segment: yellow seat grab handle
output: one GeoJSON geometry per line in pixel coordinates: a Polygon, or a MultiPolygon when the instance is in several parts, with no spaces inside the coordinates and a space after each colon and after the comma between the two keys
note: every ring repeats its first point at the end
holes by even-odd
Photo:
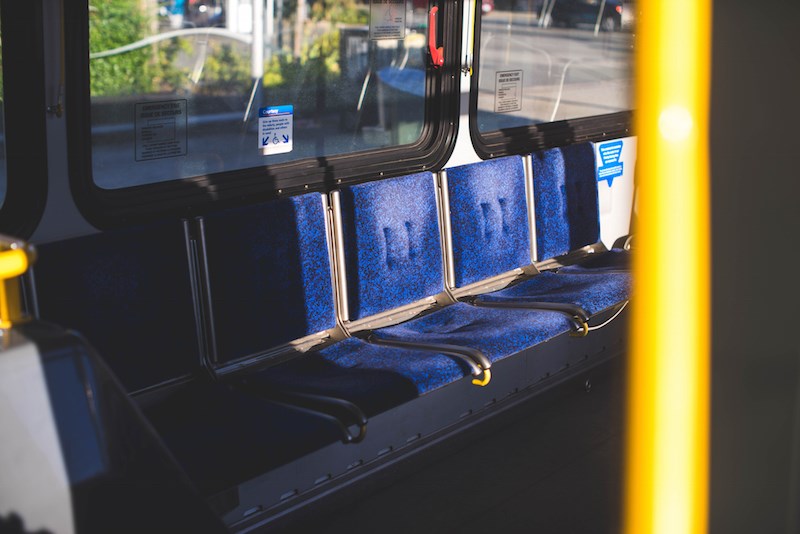
{"type": "Polygon", "coordinates": [[[26,318],[22,311],[20,285],[19,276],[25,273],[36,257],[35,249],[29,244],[11,237],[0,235],[0,329],[8,329],[15,323],[25,320],[26,318]]]}
{"type": "Polygon", "coordinates": [[[491,369],[483,369],[482,378],[476,378],[478,377],[472,379],[472,384],[478,386],[484,387],[484,386],[488,385],[491,380],[491,369]]]}
{"type": "Polygon", "coordinates": [[[569,333],[570,337],[586,337],[589,332],[589,324],[585,321],[580,321],[579,326],[576,326],[576,330],[574,330],[569,333]]]}

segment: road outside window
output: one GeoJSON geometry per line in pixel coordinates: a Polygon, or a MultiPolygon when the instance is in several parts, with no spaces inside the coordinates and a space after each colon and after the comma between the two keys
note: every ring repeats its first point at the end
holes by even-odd
{"type": "Polygon", "coordinates": [[[619,0],[509,0],[502,3],[498,0],[492,10],[484,14],[481,21],[478,109],[478,128],[482,132],[606,114],[632,109],[632,101],[633,3],[619,0]]]}

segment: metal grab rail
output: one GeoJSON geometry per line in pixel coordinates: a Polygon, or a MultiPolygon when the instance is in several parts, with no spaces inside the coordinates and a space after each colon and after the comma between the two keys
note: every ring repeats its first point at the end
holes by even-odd
{"type": "Polygon", "coordinates": [[[33,246],[23,241],[4,235],[0,235],[0,329],[8,329],[15,323],[23,321],[27,318],[22,310],[19,276],[25,273],[29,267],[35,262],[36,252],[33,246]]]}
{"type": "Polygon", "coordinates": [[[479,350],[473,348],[447,344],[415,342],[381,338],[378,334],[372,332],[363,337],[366,341],[372,344],[414,349],[430,352],[443,354],[455,357],[467,364],[473,377],[472,384],[483,387],[491,381],[491,361],[479,350]]]}
{"type": "Polygon", "coordinates": [[[498,300],[484,300],[482,295],[476,295],[463,299],[463,301],[474,306],[488,308],[542,310],[560,313],[568,317],[573,324],[574,330],[569,334],[574,337],[585,337],[588,333],[589,329],[588,325],[589,315],[584,309],[575,304],[537,301],[532,299],[509,297],[502,298],[494,297],[498,300]]]}

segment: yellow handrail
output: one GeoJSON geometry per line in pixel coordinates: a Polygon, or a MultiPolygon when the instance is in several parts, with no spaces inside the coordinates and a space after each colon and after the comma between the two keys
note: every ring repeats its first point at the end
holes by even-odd
{"type": "Polygon", "coordinates": [[[634,277],[636,299],[632,303],[631,349],[628,366],[627,451],[625,489],[625,533],[636,534],[658,533],[670,534],[707,532],[709,416],[710,316],[710,260],[708,126],[710,72],[711,0],[655,0],[637,3],[636,86],[637,181],[640,185],[634,277]]]}
{"type": "Polygon", "coordinates": [[[15,323],[26,319],[22,311],[20,288],[18,277],[24,273],[35,260],[36,255],[33,247],[21,241],[0,235],[0,329],[8,329],[15,323]]]}
{"type": "Polygon", "coordinates": [[[27,269],[29,265],[28,256],[24,249],[10,249],[0,253],[0,279],[4,280],[18,276],[24,273],[27,269]]]}
{"type": "Polygon", "coordinates": [[[472,378],[472,384],[483,387],[489,384],[491,380],[491,369],[484,369],[482,374],[482,378],[472,378]]]}

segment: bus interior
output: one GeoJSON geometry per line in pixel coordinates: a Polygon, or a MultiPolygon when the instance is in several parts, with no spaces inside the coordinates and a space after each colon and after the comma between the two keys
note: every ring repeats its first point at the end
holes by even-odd
{"type": "MultiPolygon", "coordinates": [[[[631,337],[644,336],[632,317],[643,271],[638,253],[651,254],[657,244],[640,241],[639,222],[645,215],[650,138],[637,131],[643,64],[669,64],[669,57],[640,59],[656,6],[676,24],[695,29],[694,8],[625,0],[171,0],[0,1],[2,72],[0,108],[0,339],[0,532],[636,532],[624,518],[626,440],[630,432],[631,337]]],[[[710,108],[710,189],[710,320],[710,451],[708,531],[716,532],[798,532],[800,359],[790,335],[764,338],[768,322],[798,294],[796,280],[784,287],[741,254],[745,242],[777,256],[798,223],[788,145],[797,116],[797,81],[777,56],[798,40],[788,22],[799,10],[771,0],[772,15],[734,0],[707,8],[713,21],[710,108]],[[750,187],[758,174],[780,181],[780,187],[750,187]]],[[[665,298],[692,303],[695,294],[677,278],[685,269],[706,272],[693,247],[674,240],[659,244],[676,278],[665,298]]],[[[662,115],[661,131],[684,137],[705,123],[676,113],[662,115]]],[[[691,196],[667,216],[690,219],[691,196]]],[[[669,323],[651,327],[671,334],[669,323]]]]}

